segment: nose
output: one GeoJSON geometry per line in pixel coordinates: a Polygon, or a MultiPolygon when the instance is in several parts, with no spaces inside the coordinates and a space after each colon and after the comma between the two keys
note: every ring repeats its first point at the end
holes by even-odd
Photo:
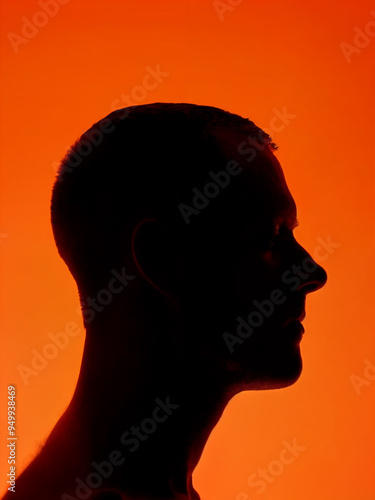
{"type": "Polygon", "coordinates": [[[297,245],[295,257],[297,257],[301,265],[302,270],[304,274],[301,274],[302,279],[298,288],[298,290],[306,294],[316,291],[320,289],[326,284],[327,280],[327,274],[324,268],[318,264],[308,252],[305,248],[295,241],[297,245]]]}
{"type": "Polygon", "coordinates": [[[302,268],[306,269],[306,274],[308,274],[308,278],[301,283],[299,290],[306,294],[316,291],[320,289],[326,284],[327,280],[327,274],[324,268],[317,263],[309,254],[303,261],[304,264],[302,268]]]}

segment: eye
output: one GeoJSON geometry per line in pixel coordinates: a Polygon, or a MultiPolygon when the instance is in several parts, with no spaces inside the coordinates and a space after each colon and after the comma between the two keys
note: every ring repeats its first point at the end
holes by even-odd
{"type": "Polygon", "coordinates": [[[286,225],[282,224],[281,226],[275,228],[272,234],[268,236],[266,240],[264,240],[264,246],[267,252],[268,251],[275,247],[289,242],[293,237],[293,230],[289,229],[286,225]]]}
{"type": "MultiPolygon", "coordinates": [[[[280,226],[271,226],[266,229],[259,227],[252,232],[247,230],[244,235],[240,239],[238,243],[238,249],[240,253],[250,253],[257,252],[266,253],[278,247],[286,244],[292,241],[294,237],[292,228],[283,222],[280,226]]],[[[298,222],[293,227],[293,228],[297,226],[298,222]]]]}
{"type": "Polygon", "coordinates": [[[278,233],[274,233],[264,241],[264,243],[262,247],[263,251],[268,251],[272,249],[275,245],[277,245],[279,238],[280,235],[278,233]]]}

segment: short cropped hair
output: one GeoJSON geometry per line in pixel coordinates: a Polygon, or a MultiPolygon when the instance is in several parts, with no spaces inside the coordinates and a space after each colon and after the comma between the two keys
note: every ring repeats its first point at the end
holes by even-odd
{"type": "Polygon", "coordinates": [[[144,218],[156,218],[172,228],[176,236],[201,230],[206,217],[196,216],[189,225],[185,223],[178,208],[180,203],[191,199],[192,189],[196,186],[204,185],[210,170],[220,170],[227,160],[219,150],[213,131],[218,128],[228,129],[253,138],[271,150],[276,148],[270,137],[250,120],[215,107],[181,103],[155,103],[116,110],[95,124],[80,137],[70,149],[61,163],[53,189],[51,207],[51,220],[57,248],[76,280],[79,288],[86,293],[100,282],[100,276],[104,280],[111,269],[121,266],[121,260],[129,253],[132,232],[137,223],[144,218]]]}

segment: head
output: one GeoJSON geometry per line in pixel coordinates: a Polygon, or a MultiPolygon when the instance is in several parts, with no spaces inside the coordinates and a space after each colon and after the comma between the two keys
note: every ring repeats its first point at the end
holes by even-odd
{"type": "Polygon", "coordinates": [[[161,352],[165,359],[175,359],[175,365],[210,377],[237,390],[284,387],[298,379],[302,367],[300,350],[301,326],[297,321],[304,318],[306,295],[322,287],[326,280],[326,273],[295,240],[293,230],[297,223],[296,205],[288,188],[271,139],[249,120],[216,108],[186,104],[155,103],[116,111],[92,127],[76,142],[63,161],[54,187],[51,208],[53,229],[58,250],[77,282],[88,339],[99,339],[107,345],[108,365],[123,349],[123,354],[136,356],[140,348],[156,358],[161,352]],[[143,339],[140,345],[133,339],[136,330],[143,339]]]}

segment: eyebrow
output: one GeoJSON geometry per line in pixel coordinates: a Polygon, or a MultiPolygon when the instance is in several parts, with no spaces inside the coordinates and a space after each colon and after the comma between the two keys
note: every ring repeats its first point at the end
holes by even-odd
{"type": "Polygon", "coordinates": [[[294,230],[295,228],[299,226],[299,222],[298,218],[292,218],[292,220],[291,218],[289,222],[290,226],[290,229],[294,230]]]}

